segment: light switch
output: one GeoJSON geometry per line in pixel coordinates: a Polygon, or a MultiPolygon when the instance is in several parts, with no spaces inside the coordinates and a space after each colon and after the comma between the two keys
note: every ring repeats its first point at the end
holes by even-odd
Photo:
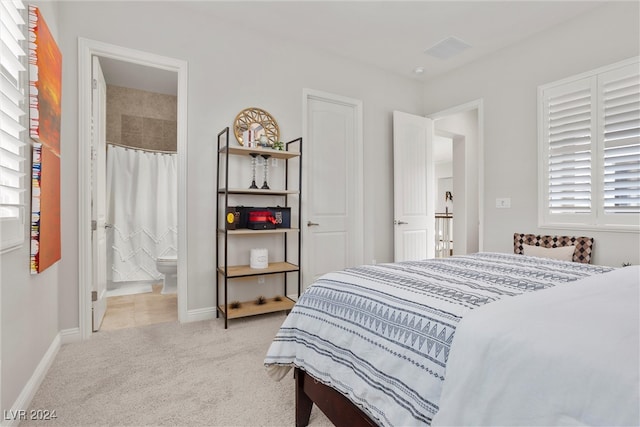
{"type": "Polygon", "coordinates": [[[496,198],[496,208],[510,208],[511,206],[511,199],[509,198],[496,198]]]}

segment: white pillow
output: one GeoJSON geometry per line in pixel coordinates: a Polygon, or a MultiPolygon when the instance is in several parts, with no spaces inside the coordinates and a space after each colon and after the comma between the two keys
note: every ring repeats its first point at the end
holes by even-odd
{"type": "Polygon", "coordinates": [[[524,244],[523,247],[523,253],[524,255],[568,261],[573,261],[573,255],[575,250],[575,246],[567,246],[552,248],[546,248],[541,246],[537,246],[524,244]]]}

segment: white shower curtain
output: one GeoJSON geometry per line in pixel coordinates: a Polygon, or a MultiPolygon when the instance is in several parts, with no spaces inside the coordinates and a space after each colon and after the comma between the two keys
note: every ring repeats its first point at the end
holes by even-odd
{"type": "Polygon", "coordinates": [[[160,256],[177,255],[177,163],[176,154],[167,154],[120,147],[108,143],[107,154],[107,221],[114,226],[107,229],[107,245],[111,250],[107,250],[108,273],[107,279],[113,282],[133,282],[157,280],[163,276],[156,270],[156,259],[160,256]]]}

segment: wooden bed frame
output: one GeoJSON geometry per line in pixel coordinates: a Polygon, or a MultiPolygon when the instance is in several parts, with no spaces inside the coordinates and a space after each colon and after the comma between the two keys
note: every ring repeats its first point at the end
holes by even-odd
{"type": "Polygon", "coordinates": [[[378,426],[366,414],[346,397],[334,389],[318,381],[303,370],[296,367],[294,371],[296,408],[296,427],[303,427],[308,425],[312,407],[314,403],[327,417],[335,426],[368,427],[378,426]]]}

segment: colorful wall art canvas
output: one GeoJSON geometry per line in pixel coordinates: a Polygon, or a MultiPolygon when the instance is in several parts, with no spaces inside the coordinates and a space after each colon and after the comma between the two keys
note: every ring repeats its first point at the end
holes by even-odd
{"type": "Polygon", "coordinates": [[[29,92],[30,114],[30,137],[36,141],[33,150],[32,182],[31,259],[31,272],[35,274],[42,272],[61,258],[60,216],[60,161],[61,157],[60,142],[62,59],[61,53],[38,7],[29,5],[29,92]]]}

